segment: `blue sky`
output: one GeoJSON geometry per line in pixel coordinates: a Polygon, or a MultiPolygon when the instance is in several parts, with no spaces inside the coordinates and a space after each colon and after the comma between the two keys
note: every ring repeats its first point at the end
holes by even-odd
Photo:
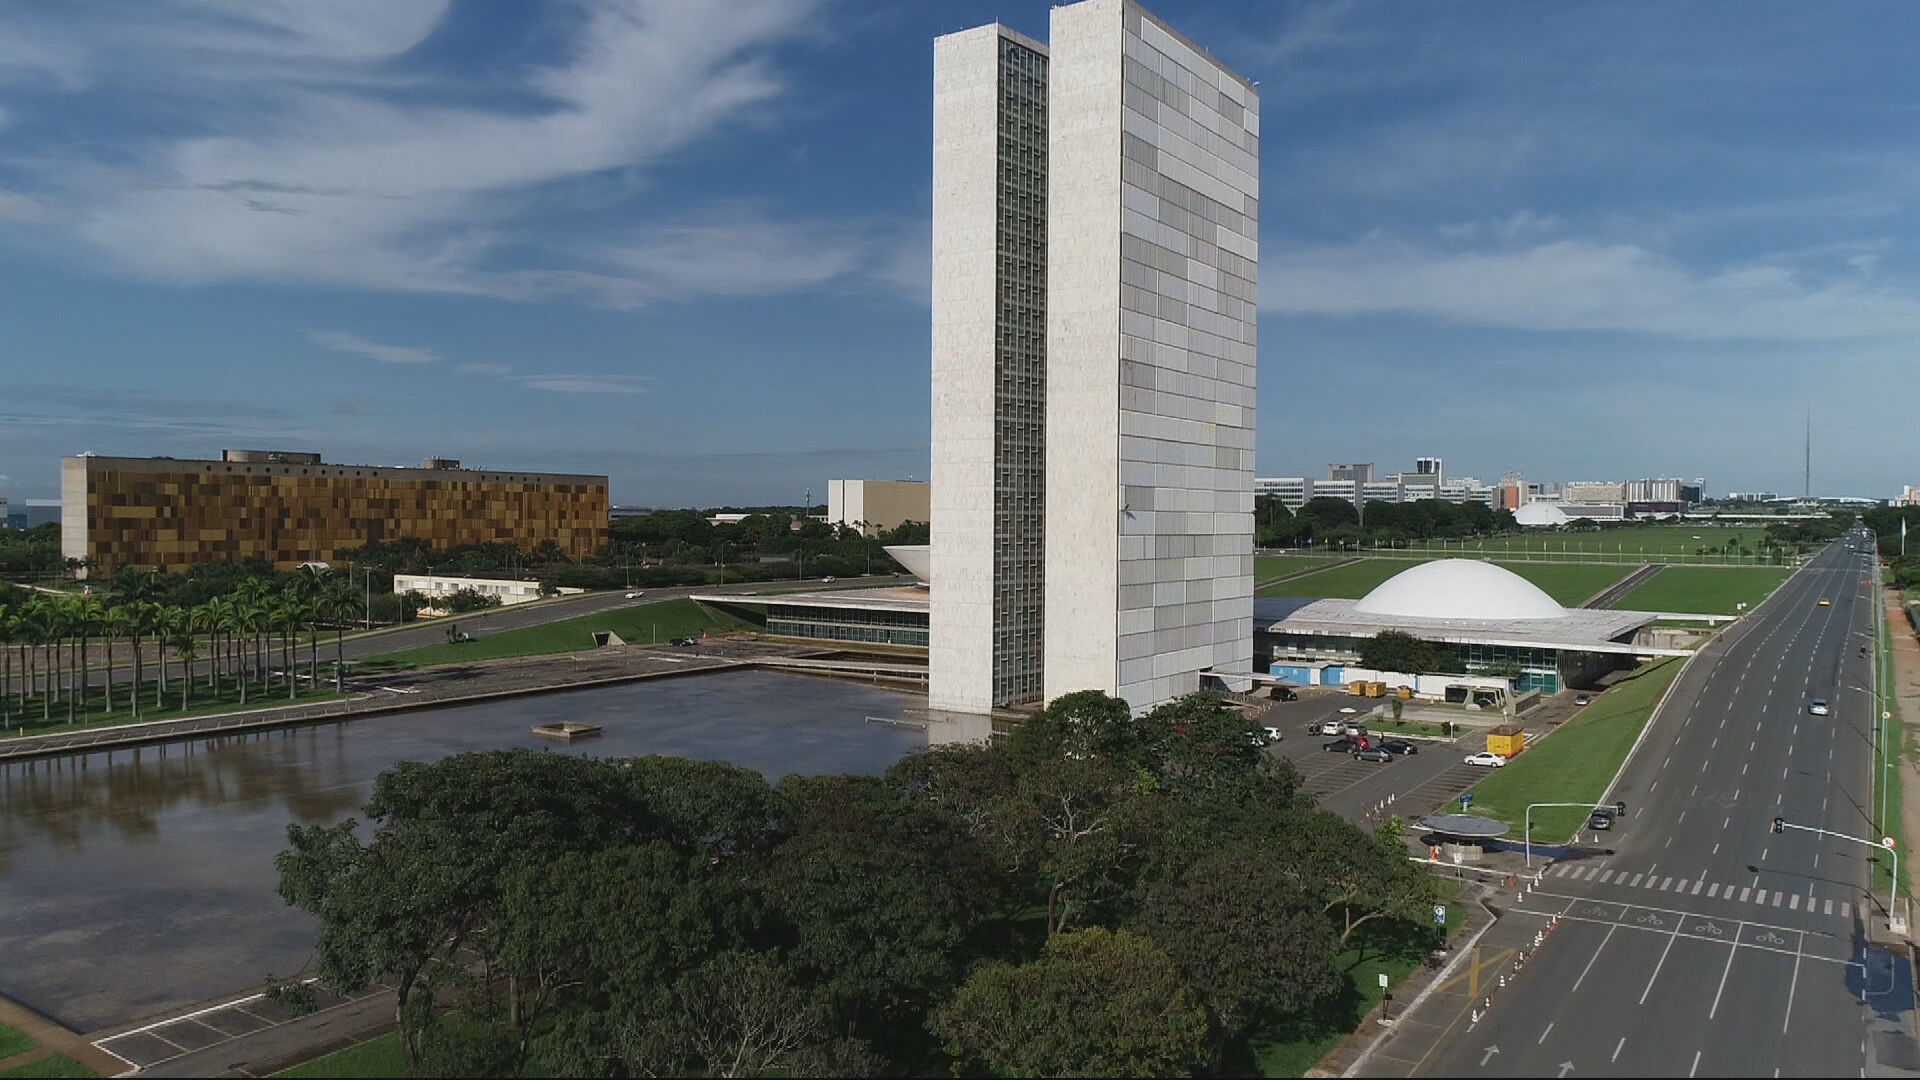
{"type": "MultiPolygon", "coordinates": [[[[994,19],[1044,37],[1047,4],[772,0],[516,4],[430,0],[74,0],[0,6],[0,496],[54,497],[62,453],[210,455],[229,445],[317,450],[333,461],[397,464],[439,454],[486,466],[608,472],[617,502],[654,505],[822,501],[830,477],[925,477],[928,435],[927,283],[931,37],[994,19]]],[[[1915,257],[1920,75],[1909,54],[1920,11],[1894,3],[1272,3],[1164,1],[1153,9],[1262,86],[1259,473],[1316,475],[1328,461],[1372,460],[1392,469],[1440,453],[1453,473],[1557,479],[1704,474],[1711,491],[1800,488],[1802,410],[1814,413],[1816,489],[1881,496],[1920,479],[1912,406],[1920,394],[1920,266],[1915,257]]]]}

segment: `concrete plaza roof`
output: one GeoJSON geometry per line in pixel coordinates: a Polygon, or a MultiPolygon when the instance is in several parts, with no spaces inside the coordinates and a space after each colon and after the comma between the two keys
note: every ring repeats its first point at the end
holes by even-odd
{"type": "Polygon", "coordinates": [[[691,599],[704,603],[741,605],[792,605],[847,610],[912,612],[925,613],[929,612],[929,594],[926,589],[914,587],[882,587],[878,588],[756,594],[722,593],[693,595],[691,599]]]}

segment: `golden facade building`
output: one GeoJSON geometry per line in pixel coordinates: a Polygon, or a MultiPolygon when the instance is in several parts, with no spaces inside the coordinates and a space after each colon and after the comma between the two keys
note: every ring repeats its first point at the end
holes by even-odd
{"type": "Polygon", "coordinates": [[[110,574],[121,566],[173,570],[197,563],[263,558],[281,569],[338,560],[340,551],[379,541],[420,538],[438,549],[496,541],[528,550],[550,540],[573,559],[592,555],[607,541],[609,500],[607,476],[462,469],[457,461],[430,458],[422,469],[324,463],[317,454],[229,450],[218,460],[85,456],[62,459],[62,544],[65,557],[86,560],[91,572],[110,574]]]}

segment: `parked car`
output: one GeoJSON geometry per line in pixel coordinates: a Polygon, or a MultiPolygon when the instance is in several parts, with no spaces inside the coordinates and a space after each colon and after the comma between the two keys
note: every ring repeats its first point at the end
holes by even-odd
{"type": "Polygon", "coordinates": [[[1576,706],[1585,706],[1590,704],[1592,699],[1590,695],[1582,693],[1575,696],[1572,703],[1576,706]]]}
{"type": "Polygon", "coordinates": [[[1595,809],[1590,815],[1587,827],[1592,831],[1611,830],[1616,818],[1615,811],[1611,809],[1595,809]]]}
{"type": "Polygon", "coordinates": [[[644,597],[644,591],[631,591],[626,593],[624,598],[629,600],[644,597]]]}
{"type": "Polygon", "coordinates": [[[1348,736],[1362,736],[1368,733],[1363,724],[1353,721],[1349,721],[1344,724],[1342,733],[1348,736]]]}
{"type": "Polygon", "coordinates": [[[1469,755],[1464,759],[1464,763],[1472,766],[1489,767],[1495,768],[1502,767],[1507,763],[1507,758],[1499,754],[1487,751],[1483,751],[1469,755]]]}
{"type": "Polygon", "coordinates": [[[1298,694],[1294,689],[1287,687],[1276,687],[1272,696],[1276,699],[1282,701],[1294,701],[1298,700],[1298,694]]]}
{"type": "Polygon", "coordinates": [[[672,644],[676,646],[694,646],[696,643],[696,639],[690,636],[685,636],[672,639],[672,644]]]}
{"type": "Polygon", "coordinates": [[[1361,748],[1361,744],[1351,739],[1342,738],[1323,744],[1323,750],[1329,752],[1353,752],[1361,748]]]}
{"type": "Polygon", "coordinates": [[[1322,735],[1339,736],[1344,734],[1344,724],[1337,720],[1327,720],[1316,723],[1313,733],[1322,735]]]}
{"type": "Polygon", "coordinates": [[[1277,742],[1281,740],[1283,736],[1281,730],[1277,727],[1271,726],[1267,726],[1263,728],[1268,742],[1277,742]]]}
{"type": "Polygon", "coordinates": [[[1822,699],[1813,699],[1808,706],[1808,714],[1816,716],[1826,716],[1830,715],[1830,708],[1827,702],[1822,699]]]}
{"type": "Polygon", "coordinates": [[[1385,763],[1393,760],[1393,755],[1382,747],[1375,746],[1353,751],[1352,755],[1356,760],[1360,760],[1378,763],[1385,763]]]}
{"type": "Polygon", "coordinates": [[[1379,744],[1380,748],[1394,754],[1401,755],[1415,755],[1420,751],[1417,743],[1403,739],[1383,739],[1379,744]]]}
{"type": "Polygon", "coordinates": [[[1348,715],[1352,715],[1357,714],[1360,710],[1351,706],[1344,706],[1338,709],[1339,714],[1348,715]]]}

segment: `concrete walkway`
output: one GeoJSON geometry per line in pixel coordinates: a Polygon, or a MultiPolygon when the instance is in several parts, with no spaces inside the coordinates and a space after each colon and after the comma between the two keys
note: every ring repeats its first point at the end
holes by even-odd
{"type": "MultiPolygon", "coordinates": [[[[1903,610],[1900,589],[1884,589],[1884,611],[1888,626],[1892,659],[1893,710],[1901,724],[1902,745],[1896,756],[1901,787],[1901,814],[1904,834],[1910,844],[1920,840],[1920,761],[1906,753],[1907,748],[1920,745],[1920,642],[1910,628],[1903,610]]],[[[1907,869],[1905,886],[1911,896],[1917,869],[1910,864],[1919,861],[1903,859],[1902,863],[1907,869]]]]}
{"type": "Polygon", "coordinates": [[[112,1076],[126,1070],[126,1064],[95,1047],[84,1037],[16,1002],[0,996],[0,1022],[17,1029],[39,1044],[32,1049],[0,1059],[0,1069],[10,1069],[29,1064],[55,1053],[63,1054],[104,1076],[112,1076]]]}

